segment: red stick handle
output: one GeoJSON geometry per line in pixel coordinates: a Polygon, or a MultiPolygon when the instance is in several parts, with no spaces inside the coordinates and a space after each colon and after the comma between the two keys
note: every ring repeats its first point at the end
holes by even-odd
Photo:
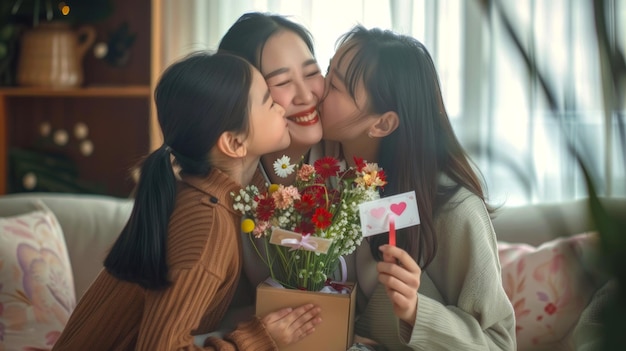
{"type": "Polygon", "coordinates": [[[395,223],[395,219],[393,215],[391,215],[389,219],[389,245],[392,246],[396,246],[396,238],[395,223]]]}

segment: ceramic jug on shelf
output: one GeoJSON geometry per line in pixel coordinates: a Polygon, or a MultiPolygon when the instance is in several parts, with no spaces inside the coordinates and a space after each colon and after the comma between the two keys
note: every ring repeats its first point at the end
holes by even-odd
{"type": "Polygon", "coordinates": [[[46,22],[40,24],[36,27],[25,32],[21,39],[21,51],[19,57],[17,71],[17,83],[22,86],[28,86],[58,88],[70,88],[82,85],[83,81],[83,68],[82,64],[84,55],[94,42],[96,38],[95,28],[86,25],[74,30],[67,23],[59,22],[46,22]]]}

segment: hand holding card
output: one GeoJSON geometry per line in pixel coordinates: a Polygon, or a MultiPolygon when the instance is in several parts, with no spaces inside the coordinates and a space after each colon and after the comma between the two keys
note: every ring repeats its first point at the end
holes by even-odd
{"type": "Polygon", "coordinates": [[[389,232],[389,246],[383,245],[379,247],[383,254],[383,261],[378,263],[377,268],[379,275],[379,280],[386,288],[387,293],[393,306],[395,315],[410,325],[413,325],[417,311],[416,307],[418,298],[417,292],[419,288],[421,279],[421,269],[415,261],[405,250],[396,247],[396,230],[419,224],[420,222],[415,192],[409,192],[364,203],[359,206],[360,217],[363,237],[389,232]]]}

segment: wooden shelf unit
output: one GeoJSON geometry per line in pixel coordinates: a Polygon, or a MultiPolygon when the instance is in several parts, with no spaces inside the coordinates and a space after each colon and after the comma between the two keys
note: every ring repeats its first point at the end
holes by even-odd
{"type": "Polygon", "coordinates": [[[0,149],[0,184],[5,188],[0,188],[0,193],[16,191],[8,187],[10,176],[16,177],[11,170],[8,156],[12,148],[23,149],[45,154],[62,155],[71,159],[75,162],[82,180],[93,182],[104,189],[103,193],[126,198],[134,186],[128,177],[129,171],[141,157],[149,151],[150,143],[149,131],[150,101],[149,87],[123,87],[121,88],[75,89],[63,91],[48,91],[41,89],[0,89],[0,134],[2,138],[0,149]],[[74,129],[79,123],[88,127],[87,139],[94,147],[94,153],[85,157],[80,151],[80,141],[74,134],[74,129]],[[52,133],[58,130],[64,130],[69,137],[66,145],[55,145],[52,141],[52,133]],[[51,128],[49,136],[42,136],[41,129],[44,124],[51,128]]]}
{"type": "Polygon", "coordinates": [[[0,87],[0,98],[21,96],[30,97],[112,97],[150,97],[151,89],[149,85],[137,85],[135,86],[95,86],[78,88],[62,89],[54,89],[34,87],[26,87],[4,88],[0,87]]]}
{"type": "Polygon", "coordinates": [[[75,88],[59,89],[32,87],[0,87],[0,195],[15,191],[9,188],[12,173],[9,157],[12,149],[22,149],[44,154],[57,155],[61,154],[74,162],[79,171],[80,179],[102,185],[105,194],[122,197],[128,196],[134,185],[130,178],[130,168],[151,149],[151,135],[155,133],[151,118],[152,102],[152,60],[155,40],[152,31],[159,26],[153,22],[155,18],[152,12],[154,0],[113,0],[114,13],[106,20],[93,24],[97,33],[96,42],[107,42],[113,32],[126,22],[130,33],[136,35],[126,65],[116,67],[98,59],[88,50],[83,62],[84,86],[75,88]],[[95,146],[92,155],[83,155],[78,146],[83,140],[75,136],[74,129],[78,123],[88,126],[88,139],[95,146]],[[40,132],[43,125],[50,126],[52,131],[65,130],[70,140],[66,145],[56,145],[40,132]],[[149,16],[136,16],[139,12],[149,16]]]}

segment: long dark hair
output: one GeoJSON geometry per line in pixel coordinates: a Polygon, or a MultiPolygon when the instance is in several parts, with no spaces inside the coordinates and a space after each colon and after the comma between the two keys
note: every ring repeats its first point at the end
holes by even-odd
{"type": "Polygon", "coordinates": [[[218,50],[225,51],[238,55],[246,59],[261,71],[261,60],[265,44],[270,37],[281,31],[290,31],[296,34],[303,40],[313,56],[315,56],[313,41],[312,36],[308,30],[299,24],[291,21],[283,16],[274,14],[257,12],[252,12],[241,15],[237,20],[229,29],[220,42],[218,50]]]}
{"type": "Polygon", "coordinates": [[[211,169],[208,154],[224,131],[247,132],[249,127],[249,95],[252,78],[252,68],[248,62],[237,56],[221,53],[196,52],[169,66],[161,76],[154,93],[159,123],[164,137],[164,144],[145,158],[141,166],[134,205],[129,219],[104,261],[104,265],[108,272],[119,279],[136,283],[147,289],[160,289],[169,285],[166,257],[167,235],[169,220],[174,208],[176,193],[176,177],[172,168],[171,155],[183,174],[206,176],[211,169]]]}
{"type": "MultiPolygon", "coordinates": [[[[444,106],[438,75],[432,59],[424,45],[414,38],[378,28],[368,29],[358,25],[338,39],[338,46],[344,50],[342,56],[334,58],[341,61],[348,52],[355,54],[347,68],[345,82],[350,95],[355,99],[357,86],[362,81],[368,97],[368,112],[380,114],[390,111],[396,112],[400,120],[399,127],[390,135],[381,140],[379,163],[387,172],[389,183],[385,189],[385,194],[394,194],[415,190],[417,198],[421,224],[401,230],[397,244],[411,254],[424,268],[431,262],[437,252],[437,240],[434,224],[435,214],[461,187],[465,187],[485,201],[484,187],[481,179],[472,167],[468,156],[456,137],[444,106]],[[455,186],[444,186],[439,181],[440,174],[445,174],[455,182],[455,186]]],[[[373,236],[370,240],[372,254],[380,260],[379,246],[388,242],[388,234],[373,236]]]]}

